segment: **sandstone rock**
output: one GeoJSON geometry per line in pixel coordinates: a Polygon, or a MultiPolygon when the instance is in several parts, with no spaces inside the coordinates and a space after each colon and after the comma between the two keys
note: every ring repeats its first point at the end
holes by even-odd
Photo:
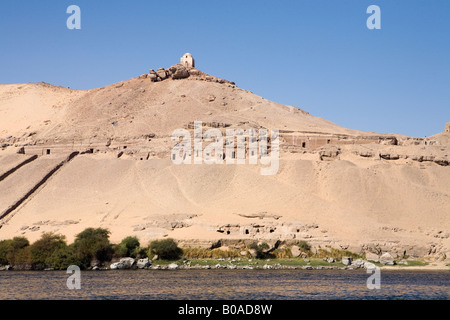
{"type": "Polygon", "coordinates": [[[153,74],[150,74],[149,77],[152,82],[156,82],[158,78],[159,77],[155,74],[157,73],[153,74]]]}
{"type": "Polygon", "coordinates": [[[352,261],[352,258],[350,257],[342,257],[342,260],[341,260],[344,265],[347,265],[345,266],[351,265],[352,261]]]}
{"type": "Polygon", "coordinates": [[[142,269],[147,268],[151,265],[149,259],[147,258],[143,259],[139,259],[136,264],[137,268],[142,269]]]}
{"type": "Polygon", "coordinates": [[[384,253],[380,258],[380,263],[384,265],[395,265],[395,261],[393,257],[388,253],[384,253]]]}
{"type": "Polygon", "coordinates": [[[190,75],[194,75],[196,76],[201,75],[201,73],[198,69],[194,68],[190,68],[189,71],[190,75]]]}
{"type": "Polygon", "coordinates": [[[334,263],[335,261],[335,259],[331,257],[330,257],[325,260],[329,263],[334,263]]]}
{"type": "Polygon", "coordinates": [[[161,78],[161,80],[163,80],[167,78],[167,76],[166,71],[162,68],[160,68],[156,73],[157,76],[161,78]]]}
{"type": "Polygon", "coordinates": [[[175,65],[170,68],[171,72],[173,69],[173,67],[175,67],[175,71],[172,74],[172,79],[181,79],[189,77],[190,74],[189,73],[187,69],[182,65],[178,64],[179,65],[175,65]]]}
{"type": "Polygon", "coordinates": [[[254,249],[249,249],[249,252],[253,258],[256,258],[257,256],[257,251],[254,249]]]}
{"type": "Polygon", "coordinates": [[[294,245],[293,247],[292,245],[291,251],[292,257],[299,257],[301,254],[300,248],[298,246],[294,245]]]}
{"type": "Polygon", "coordinates": [[[366,258],[368,261],[379,262],[379,257],[378,255],[371,252],[366,252],[365,254],[366,258]]]}

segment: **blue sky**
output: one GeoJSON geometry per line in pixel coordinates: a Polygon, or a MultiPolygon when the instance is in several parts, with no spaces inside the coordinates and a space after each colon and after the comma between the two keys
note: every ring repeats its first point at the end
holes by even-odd
{"type": "Polygon", "coordinates": [[[236,82],[238,86],[273,101],[298,107],[348,128],[385,133],[397,133],[415,136],[429,136],[443,131],[444,123],[450,121],[450,1],[440,0],[371,0],[350,0],[236,1],[194,0],[122,1],[46,0],[42,1],[2,0],[0,4],[0,83],[44,82],[79,89],[99,87],[134,77],[147,72],[151,68],[167,67],[179,62],[179,58],[186,52],[192,53],[200,70],[236,82]],[[70,30],[66,28],[67,7],[74,4],[81,8],[81,30],[70,30]],[[381,30],[370,30],[366,27],[367,7],[374,4],[381,8],[381,30]]]}

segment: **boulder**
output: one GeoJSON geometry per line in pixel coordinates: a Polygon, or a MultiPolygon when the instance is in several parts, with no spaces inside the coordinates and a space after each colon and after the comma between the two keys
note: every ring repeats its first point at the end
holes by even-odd
{"type": "Polygon", "coordinates": [[[358,259],[354,261],[352,261],[351,265],[357,267],[355,268],[360,268],[364,267],[364,263],[365,263],[362,259],[358,259]]]}
{"type": "Polygon", "coordinates": [[[162,68],[160,68],[156,73],[157,76],[161,78],[161,80],[163,80],[167,78],[167,76],[166,71],[162,68]]]}
{"type": "Polygon", "coordinates": [[[384,253],[380,258],[380,263],[384,265],[395,265],[395,261],[393,257],[388,253],[384,253]]]}
{"type": "Polygon", "coordinates": [[[151,265],[149,259],[147,258],[143,259],[139,259],[136,264],[137,268],[142,269],[148,268],[151,265]]]}
{"type": "Polygon", "coordinates": [[[291,251],[292,257],[299,257],[301,254],[300,248],[297,246],[295,245],[291,247],[291,251]]]}
{"type": "Polygon", "coordinates": [[[179,268],[178,264],[174,263],[172,263],[168,265],[168,269],[173,270],[175,270],[179,268]]]}
{"type": "Polygon", "coordinates": [[[325,260],[329,263],[334,263],[335,261],[335,259],[331,257],[330,257],[325,260]]]}
{"type": "Polygon", "coordinates": [[[156,82],[158,78],[159,77],[155,74],[157,73],[153,74],[150,74],[149,77],[152,82],[156,82]]]}
{"type": "Polygon", "coordinates": [[[198,69],[194,68],[190,68],[189,71],[190,75],[194,75],[197,76],[201,74],[201,73],[198,69]]]}
{"type": "Polygon", "coordinates": [[[240,254],[242,256],[246,256],[247,255],[247,251],[241,251],[240,254]]]}
{"type": "Polygon", "coordinates": [[[249,252],[252,257],[255,258],[257,257],[257,251],[254,249],[249,249],[249,252]]]}
{"type": "Polygon", "coordinates": [[[375,264],[366,261],[365,263],[364,261],[364,268],[370,270],[376,269],[376,268],[375,264]]]}
{"type": "Polygon", "coordinates": [[[341,260],[344,265],[347,265],[345,266],[351,265],[352,261],[352,258],[350,257],[342,257],[342,260],[341,260]]]}
{"type": "Polygon", "coordinates": [[[181,79],[189,77],[189,75],[190,75],[188,71],[183,65],[178,64],[171,67],[170,70],[172,73],[172,79],[181,79]],[[173,68],[175,68],[175,71],[173,71],[173,68]]]}
{"type": "Polygon", "coordinates": [[[379,257],[378,255],[371,252],[366,252],[365,254],[366,258],[368,261],[379,262],[379,257]]]}
{"type": "Polygon", "coordinates": [[[131,269],[135,262],[135,259],[129,257],[127,258],[123,258],[119,260],[121,261],[112,264],[110,265],[110,269],[114,270],[119,269],[131,269]]]}

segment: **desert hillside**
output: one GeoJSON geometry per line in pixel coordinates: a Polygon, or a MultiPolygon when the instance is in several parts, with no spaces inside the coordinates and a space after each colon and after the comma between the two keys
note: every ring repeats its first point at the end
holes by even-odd
{"type": "Polygon", "coordinates": [[[172,237],[191,245],[207,246],[220,239],[234,241],[245,239],[263,240],[272,243],[277,240],[307,240],[310,244],[350,249],[354,251],[389,252],[396,254],[410,253],[438,258],[450,255],[450,200],[449,133],[441,133],[429,138],[418,138],[358,131],[345,128],[295,107],[277,104],[239,88],[232,82],[209,76],[197,70],[191,70],[191,75],[177,80],[169,71],[158,80],[154,72],[104,87],[81,91],[40,83],[0,85],[0,239],[23,235],[34,241],[47,231],[62,233],[71,241],[75,235],[87,227],[106,227],[112,232],[111,239],[116,242],[128,235],[137,235],[144,243],[156,238],[172,237]],[[175,165],[171,160],[170,151],[175,144],[170,137],[174,129],[183,128],[192,131],[193,121],[202,121],[206,129],[278,129],[280,134],[280,158],[278,174],[266,176],[260,174],[261,164],[203,165],[175,165]]]}

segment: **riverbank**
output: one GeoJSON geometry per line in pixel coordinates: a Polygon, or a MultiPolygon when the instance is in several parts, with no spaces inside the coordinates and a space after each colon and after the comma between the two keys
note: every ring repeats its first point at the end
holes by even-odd
{"type": "Polygon", "coordinates": [[[154,240],[148,246],[142,247],[137,237],[126,237],[118,244],[109,243],[109,230],[100,228],[89,228],[78,234],[74,242],[68,246],[63,235],[48,233],[44,233],[40,239],[32,244],[25,237],[16,237],[12,239],[0,241],[0,270],[65,270],[70,266],[74,265],[83,270],[134,269],[245,269],[340,269],[344,270],[381,268],[386,269],[392,268],[400,270],[414,268],[418,270],[449,270],[448,260],[439,262],[432,260],[404,254],[400,256],[394,253],[387,252],[376,254],[369,252],[355,253],[344,249],[313,247],[305,241],[296,241],[292,243],[280,241],[270,245],[264,242],[243,242],[231,247],[219,243],[209,248],[180,248],[175,240],[171,239],[154,240]]]}
{"type": "Polygon", "coordinates": [[[312,258],[310,259],[268,259],[264,260],[252,259],[199,259],[171,261],[155,261],[147,269],[162,270],[171,270],[180,269],[184,270],[195,269],[250,269],[261,270],[293,269],[316,270],[345,270],[368,269],[378,267],[382,270],[450,270],[450,266],[442,262],[430,263],[422,260],[402,261],[402,264],[390,266],[383,265],[377,262],[372,262],[361,259],[352,260],[347,264],[342,263],[342,261],[338,261],[328,262],[327,260],[318,258],[312,258]]]}

